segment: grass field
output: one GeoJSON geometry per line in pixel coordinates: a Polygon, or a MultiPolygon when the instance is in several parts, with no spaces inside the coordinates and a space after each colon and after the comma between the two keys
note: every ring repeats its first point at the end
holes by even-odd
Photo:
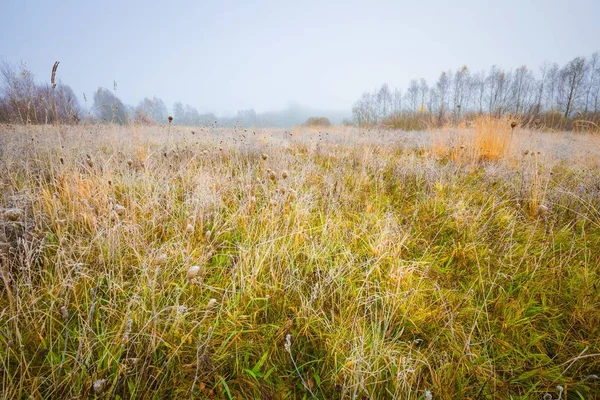
{"type": "Polygon", "coordinates": [[[539,133],[514,129],[502,122],[484,121],[471,127],[409,133],[334,127],[274,130],[186,128],[171,126],[0,126],[0,377],[3,398],[171,398],[302,399],[600,399],[600,136],[570,133],[539,133]]]}

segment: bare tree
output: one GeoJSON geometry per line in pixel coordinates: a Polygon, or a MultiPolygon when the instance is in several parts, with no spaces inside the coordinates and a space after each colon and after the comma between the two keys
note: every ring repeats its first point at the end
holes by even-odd
{"type": "MultiPolygon", "coordinates": [[[[596,65],[593,71],[594,78],[593,81],[593,85],[591,91],[591,101],[593,105],[593,111],[596,113],[600,112],[600,65],[596,65]]],[[[595,53],[596,57],[599,53],[595,53]]]]}
{"type": "Polygon", "coordinates": [[[94,94],[94,102],[92,110],[98,119],[103,122],[110,123],[126,124],[128,121],[128,116],[124,105],[119,98],[114,95],[111,91],[100,87],[94,94]]]}
{"type": "Polygon", "coordinates": [[[372,93],[365,92],[361,97],[353,106],[352,110],[353,118],[356,124],[357,125],[362,127],[371,126],[377,124],[377,112],[376,107],[374,103],[372,93]]]}
{"type": "Polygon", "coordinates": [[[477,73],[473,76],[472,83],[472,90],[475,96],[475,106],[478,110],[479,114],[483,114],[483,108],[486,89],[486,80],[487,82],[485,71],[480,71],[482,72],[477,73]]]}
{"type": "Polygon", "coordinates": [[[515,71],[511,87],[512,107],[514,114],[520,115],[529,110],[531,103],[532,90],[534,83],[534,78],[532,73],[524,64],[515,71]]]}
{"type": "Polygon", "coordinates": [[[18,71],[8,64],[4,63],[0,67],[0,71],[4,81],[0,93],[2,109],[0,118],[6,122],[27,123],[35,124],[60,122],[65,123],[79,122],[80,109],[78,101],[71,88],[59,81],[58,83],[53,79],[52,86],[45,84],[40,85],[35,82],[35,78],[32,72],[28,70],[25,64],[20,64],[18,71]]]}
{"type": "Polygon", "coordinates": [[[576,57],[561,69],[559,75],[559,89],[560,103],[563,107],[565,118],[569,117],[582,93],[583,82],[586,74],[586,63],[584,57],[576,57]]]}
{"type": "Polygon", "coordinates": [[[508,74],[503,70],[493,65],[486,79],[486,83],[488,95],[487,97],[488,103],[488,112],[497,116],[502,116],[506,108],[508,96],[508,88],[510,81],[510,74],[508,74]]]}
{"type": "Polygon", "coordinates": [[[598,81],[600,77],[600,55],[598,52],[594,52],[590,58],[587,68],[587,73],[585,93],[584,111],[586,114],[589,110],[589,107],[592,103],[594,99],[594,90],[598,85],[598,81]]]}
{"type": "Polygon", "coordinates": [[[464,110],[465,103],[469,94],[470,90],[470,73],[466,65],[457,70],[454,76],[453,85],[454,89],[453,94],[453,106],[454,112],[457,118],[461,118],[461,110],[464,110]]]}
{"type": "Polygon", "coordinates": [[[379,90],[376,95],[378,114],[380,119],[387,117],[390,111],[392,100],[391,92],[390,92],[388,84],[384,83],[379,90]]]}
{"type": "Polygon", "coordinates": [[[399,115],[402,111],[402,90],[397,88],[394,90],[393,99],[393,112],[395,115],[399,115]]]}
{"type": "Polygon", "coordinates": [[[417,81],[417,80],[412,79],[414,80],[411,80],[406,94],[408,102],[412,112],[417,112],[418,110],[419,94],[419,85],[417,81]]]}
{"type": "Polygon", "coordinates": [[[438,98],[439,107],[438,108],[438,116],[440,121],[442,120],[446,111],[448,102],[450,86],[451,82],[450,83],[449,73],[442,72],[436,84],[436,90],[438,98]]]}
{"type": "Polygon", "coordinates": [[[419,84],[420,107],[420,111],[423,112],[427,111],[426,110],[426,106],[425,105],[426,99],[429,89],[427,82],[424,78],[421,78],[419,84]]]}
{"type": "Polygon", "coordinates": [[[7,99],[10,110],[17,122],[26,123],[37,122],[37,111],[34,102],[34,97],[36,90],[36,86],[33,74],[27,68],[25,64],[20,64],[18,72],[7,63],[3,63],[0,67],[0,71],[4,81],[4,85],[3,92],[7,99]]]}
{"type": "Polygon", "coordinates": [[[539,114],[542,110],[542,104],[545,87],[548,71],[548,66],[546,62],[540,67],[541,79],[535,83],[536,89],[535,87],[536,95],[535,107],[532,113],[539,114]]]}
{"type": "Polygon", "coordinates": [[[167,119],[168,115],[168,111],[166,106],[162,99],[158,98],[155,96],[151,99],[147,97],[140,102],[136,108],[136,114],[142,116],[140,115],[145,115],[151,119],[154,122],[164,123],[167,119]]]}

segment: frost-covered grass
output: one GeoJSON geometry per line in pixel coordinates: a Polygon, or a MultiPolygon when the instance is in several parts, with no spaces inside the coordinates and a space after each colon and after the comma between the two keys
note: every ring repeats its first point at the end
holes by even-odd
{"type": "Polygon", "coordinates": [[[0,377],[3,398],[215,398],[424,399],[428,390],[433,399],[539,399],[546,393],[587,399],[600,394],[600,305],[600,142],[596,136],[518,131],[494,158],[476,153],[480,138],[470,130],[407,133],[335,128],[282,130],[222,129],[169,127],[90,126],[42,127],[4,126],[0,128],[0,268],[0,377]]]}

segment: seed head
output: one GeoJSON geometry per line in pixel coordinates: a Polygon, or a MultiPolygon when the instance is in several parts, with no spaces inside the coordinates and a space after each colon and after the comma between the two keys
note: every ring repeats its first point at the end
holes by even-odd
{"type": "Polygon", "coordinates": [[[0,255],[4,254],[8,254],[9,251],[11,247],[10,243],[0,242],[0,255]]]}
{"type": "Polygon", "coordinates": [[[8,209],[4,210],[3,214],[3,218],[8,221],[17,221],[23,218],[23,212],[21,209],[17,208],[10,208],[12,209],[8,209]]]}
{"type": "Polygon", "coordinates": [[[100,379],[93,382],[93,389],[94,393],[99,394],[103,393],[105,390],[107,386],[108,382],[106,379],[100,379]]]}
{"type": "Polygon", "coordinates": [[[267,160],[268,157],[267,154],[263,153],[261,157],[263,161],[264,160],[267,160]]]}
{"type": "Polygon", "coordinates": [[[194,226],[190,223],[188,223],[186,227],[186,232],[191,234],[192,233],[194,232],[194,226]]]}
{"type": "Polygon", "coordinates": [[[123,206],[119,204],[115,204],[114,207],[115,212],[120,216],[124,215],[126,208],[123,206]]]}
{"type": "Polygon", "coordinates": [[[184,314],[188,309],[188,307],[184,305],[181,305],[177,307],[177,315],[180,316],[184,314]]]}
{"type": "Polygon", "coordinates": [[[215,298],[211,298],[207,304],[207,309],[211,309],[212,308],[216,305],[217,301],[215,298]]]}
{"type": "Polygon", "coordinates": [[[186,274],[186,279],[189,281],[196,279],[199,274],[200,271],[200,267],[196,265],[189,267],[186,274]]]}
{"type": "Polygon", "coordinates": [[[125,331],[123,337],[123,342],[128,342],[130,333],[132,328],[132,319],[128,319],[126,324],[125,331]]]}
{"type": "Polygon", "coordinates": [[[541,204],[537,207],[536,212],[536,213],[538,216],[542,216],[542,217],[547,215],[549,211],[549,209],[546,205],[542,204],[541,204]]]}
{"type": "Polygon", "coordinates": [[[291,352],[291,334],[287,334],[285,338],[285,343],[284,348],[287,352],[291,352]]]}
{"type": "Polygon", "coordinates": [[[64,322],[67,322],[69,316],[68,309],[67,310],[66,306],[61,306],[60,309],[61,316],[63,317],[64,322]]]}
{"type": "Polygon", "coordinates": [[[172,116],[168,116],[168,121],[170,124],[173,120],[173,117],[172,116]]]}
{"type": "Polygon", "coordinates": [[[167,264],[168,260],[168,258],[166,254],[162,253],[158,255],[155,261],[156,265],[161,266],[163,266],[167,264]]]}
{"type": "Polygon", "coordinates": [[[269,177],[272,181],[276,181],[277,177],[276,173],[274,171],[270,171],[269,173],[269,177]]]}
{"type": "Polygon", "coordinates": [[[283,179],[287,179],[288,175],[288,172],[284,170],[282,173],[282,177],[283,179]]]}
{"type": "Polygon", "coordinates": [[[60,62],[58,61],[56,61],[53,66],[51,76],[51,84],[53,89],[57,88],[55,87],[57,86],[55,81],[57,69],[60,62]]]}

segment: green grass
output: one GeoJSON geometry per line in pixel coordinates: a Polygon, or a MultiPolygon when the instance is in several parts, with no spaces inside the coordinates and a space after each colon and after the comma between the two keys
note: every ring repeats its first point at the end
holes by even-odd
{"type": "Polygon", "coordinates": [[[282,139],[282,132],[265,131],[250,140],[233,142],[240,132],[223,130],[193,137],[184,131],[171,132],[171,143],[160,127],[136,132],[131,128],[89,126],[69,128],[1,128],[0,207],[20,207],[26,214],[20,221],[1,221],[0,240],[3,244],[0,326],[0,375],[3,398],[65,398],[69,397],[168,398],[423,398],[429,390],[435,399],[538,399],[561,384],[569,398],[600,397],[600,385],[589,376],[600,372],[600,169],[596,163],[547,155],[522,157],[519,149],[509,161],[461,162],[431,155],[426,146],[413,147],[391,138],[353,138],[332,128],[327,141],[282,139]],[[186,272],[191,265],[201,266],[198,280],[186,281],[186,272]],[[276,183],[269,179],[267,168],[278,173],[276,183]],[[540,204],[548,206],[548,212],[537,212],[540,204]],[[119,216],[116,204],[126,208],[119,216]]]}

